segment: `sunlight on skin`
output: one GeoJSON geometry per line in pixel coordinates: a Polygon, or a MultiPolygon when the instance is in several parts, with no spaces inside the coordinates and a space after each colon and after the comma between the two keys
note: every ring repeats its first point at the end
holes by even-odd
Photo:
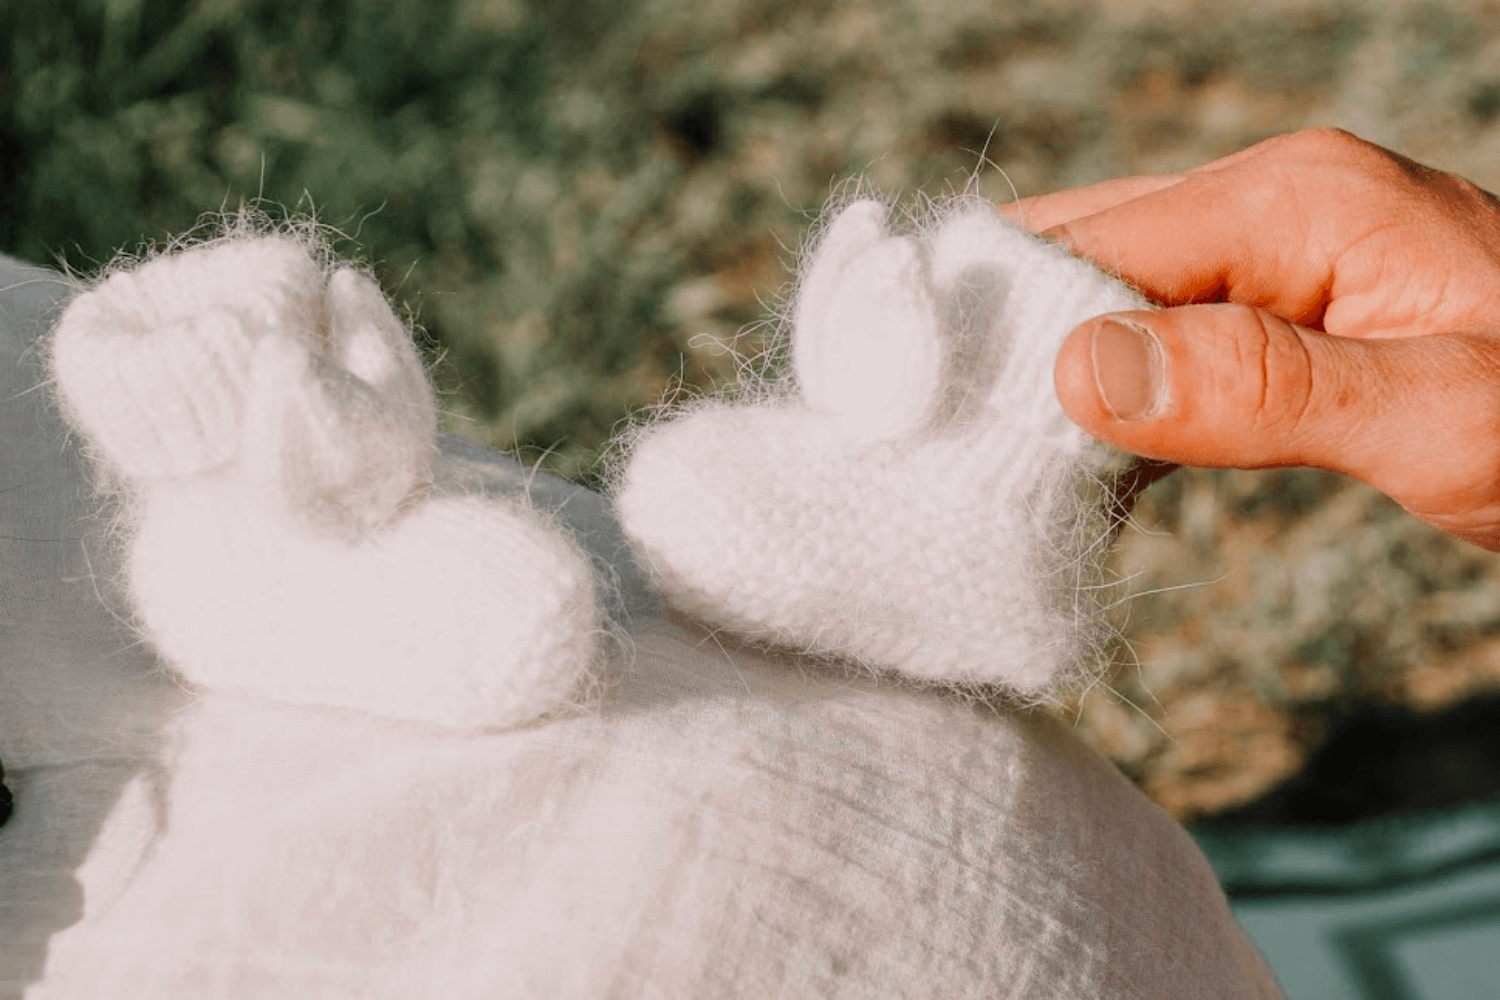
{"type": "Polygon", "coordinates": [[[1002,205],[1002,214],[1060,242],[1143,291],[1164,310],[1121,314],[1122,326],[1100,319],[1083,324],[1063,343],[1054,372],[1058,394],[1069,416],[1092,435],[1163,464],[1143,470],[1142,486],[1180,465],[1250,468],[1302,465],[1338,471],[1377,488],[1438,529],[1491,550],[1500,550],[1500,444],[1493,430],[1500,415],[1500,321],[1492,304],[1500,279],[1500,201],[1476,186],[1334,129],[1316,129],[1276,138],[1182,174],[1120,179],[1002,205]],[[1129,419],[1105,397],[1113,392],[1153,402],[1149,413],[1129,419]],[[1145,340],[1132,354],[1132,336],[1145,340]]]}

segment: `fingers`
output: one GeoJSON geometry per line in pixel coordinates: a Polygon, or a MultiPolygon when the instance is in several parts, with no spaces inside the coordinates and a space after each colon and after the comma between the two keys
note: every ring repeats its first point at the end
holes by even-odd
{"type": "Polygon", "coordinates": [[[1019,200],[996,207],[1002,216],[1034,233],[1040,233],[1079,219],[1115,208],[1124,203],[1171,187],[1183,181],[1183,175],[1162,175],[1121,178],[1079,188],[1019,200]]]}
{"type": "Polygon", "coordinates": [[[1500,449],[1494,429],[1500,424],[1500,347],[1492,338],[1459,334],[1360,341],[1332,336],[1289,323],[1265,311],[1231,303],[1105,316],[1082,325],[1063,344],[1054,371],[1057,393],[1068,415],[1093,436],[1153,460],[1196,466],[1249,468],[1306,465],[1342,472],[1378,488],[1424,519],[1455,534],[1500,549],[1500,449]]]}
{"type": "Polygon", "coordinates": [[[1488,304],[1497,269],[1494,255],[1477,244],[1500,239],[1500,207],[1487,195],[1457,178],[1428,169],[1341,131],[1322,129],[1273,139],[1173,178],[1138,178],[1038,199],[1023,208],[1033,223],[1054,222],[1046,233],[1166,306],[1228,300],[1268,309],[1301,325],[1356,336],[1469,328],[1475,307],[1488,304]],[[1343,299],[1348,304],[1325,321],[1329,305],[1343,299]],[[1430,302],[1432,288],[1443,288],[1441,302],[1430,302]]]}
{"type": "Polygon", "coordinates": [[[1340,471],[1382,490],[1419,517],[1447,532],[1500,551],[1500,335],[1492,291],[1500,285],[1500,201],[1465,180],[1427,168],[1341,131],[1323,129],[1279,137],[1179,176],[1130,179],[1026,201],[1006,212],[1045,232],[1171,310],[1126,315],[1126,326],[1095,320],[1074,331],[1058,355],[1054,382],[1066,410],[1084,429],[1129,451],[1168,463],[1247,468],[1303,464],[1340,471]]]}
{"type": "Polygon", "coordinates": [[[1177,183],[1051,228],[1047,234],[1164,305],[1231,300],[1265,308],[1316,327],[1328,302],[1335,255],[1329,241],[1314,240],[1304,208],[1279,182],[1247,183],[1231,169],[1187,176],[1177,183]]]}
{"type": "Polygon", "coordinates": [[[1127,202],[1171,188],[1191,176],[1211,173],[1232,167],[1265,153],[1265,144],[1259,144],[1230,154],[1181,173],[1161,175],[1146,175],[1114,179],[1087,186],[1014,201],[996,208],[1003,216],[1034,233],[1040,233],[1085,217],[1113,209],[1127,202]]]}
{"type": "MultiPolygon", "coordinates": [[[[1327,424],[1314,409],[1314,352],[1321,349],[1316,332],[1303,330],[1260,311],[1233,305],[1210,305],[1164,311],[1123,313],[1082,324],[1064,343],[1054,371],[1059,397],[1071,417],[1090,433],[1150,459],[1201,466],[1245,468],[1293,464],[1325,464],[1327,424]]],[[[1356,382],[1361,378],[1344,363],[1321,375],[1356,382]]],[[[1341,399],[1350,395],[1349,389],[1320,383],[1321,392],[1333,388],[1341,399]]]]}
{"type": "Polygon", "coordinates": [[[1160,175],[1145,175],[1113,179],[1087,186],[1014,201],[997,207],[1003,216],[1034,233],[1041,233],[1089,216],[1108,211],[1128,202],[1172,188],[1188,178],[1225,170],[1265,154],[1272,145],[1293,137],[1278,138],[1243,149],[1180,173],[1160,175]]]}
{"type": "Polygon", "coordinates": [[[1328,298],[1334,253],[1314,254],[1303,199],[1294,196],[1293,186],[1336,188],[1348,181],[1327,171],[1312,177],[1305,162],[1312,150],[1288,150],[1273,140],[1182,174],[1132,177],[1021,201],[1001,209],[1003,215],[1058,241],[1162,304],[1174,305],[1230,299],[1268,308],[1317,327],[1328,298]]]}

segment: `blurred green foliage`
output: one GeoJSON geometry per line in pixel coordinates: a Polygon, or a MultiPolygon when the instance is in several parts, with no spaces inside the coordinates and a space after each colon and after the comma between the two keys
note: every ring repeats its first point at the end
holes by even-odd
{"type": "Polygon", "coordinates": [[[577,473],[625,407],[661,387],[640,384],[639,371],[681,368],[674,344],[654,334],[664,289],[682,268],[669,242],[639,245],[632,228],[658,208],[683,164],[648,141],[675,99],[633,65],[627,4],[604,0],[525,6],[518,2],[315,0],[293,3],[238,0],[83,0],[64,12],[46,0],[9,0],[0,10],[0,245],[22,258],[89,271],[122,248],[186,231],[207,211],[253,202],[315,216],[350,235],[338,250],[365,259],[427,329],[446,404],[460,422],[511,421],[511,444],[562,445],[551,464],[577,473]],[[614,196],[587,207],[572,199],[575,175],[589,167],[604,173],[614,196]],[[507,336],[518,320],[532,329],[507,336]]]}

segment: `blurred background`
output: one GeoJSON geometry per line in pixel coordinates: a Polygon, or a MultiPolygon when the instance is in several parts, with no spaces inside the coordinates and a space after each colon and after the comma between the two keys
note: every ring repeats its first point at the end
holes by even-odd
{"type": "MultiPolygon", "coordinates": [[[[785,293],[796,252],[825,198],[852,175],[900,197],[976,189],[998,201],[1128,174],[1178,170],[1306,125],[1332,124],[1500,190],[1500,3],[1390,0],[1378,6],[1316,0],[932,1],[641,0],[0,0],[0,251],[86,273],[114,254],[191,229],[204,214],[246,205],[315,216],[348,236],[336,248],[370,265],[422,331],[452,432],[588,483],[610,431],[677,381],[710,388],[734,379],[734,351],[755,353],[758,323],[785,293]]],[[[1127,638],[1115,674],[1056,709],[1162,806],[1201,833],[1233,891],[1259,891],[1233,830],[1368,829],[1425,811],[1488,801],[1500,790],[1500,562],[1438,534],[1372,491],[1318,471],[1180,471],[1146,493],[1114,559],[1138,596],[1120,610],[1127,638]]]]}

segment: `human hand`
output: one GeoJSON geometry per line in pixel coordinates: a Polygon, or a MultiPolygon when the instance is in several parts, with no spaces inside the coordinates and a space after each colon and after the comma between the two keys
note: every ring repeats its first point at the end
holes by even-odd
{"type": "Polygon", "coordinates": [[[1074,330],[1059,351],[1053,376],[1063,409],[1089,434],[1152,460],[1139,478],[1144,484],[1180,465],[1250,468],[1303,465],[1338,471],[1380,489],[1420,519],[1455,536],[1500,552],[1500,200],[1461,178],[1433,170],[1338,130],[1317,129],[1279,137],[1181,174],[1127,178],[1015,202],[1001,211],[1032,230],[1056,239],[1167,308],[1092,319],[1074,330]]]}

